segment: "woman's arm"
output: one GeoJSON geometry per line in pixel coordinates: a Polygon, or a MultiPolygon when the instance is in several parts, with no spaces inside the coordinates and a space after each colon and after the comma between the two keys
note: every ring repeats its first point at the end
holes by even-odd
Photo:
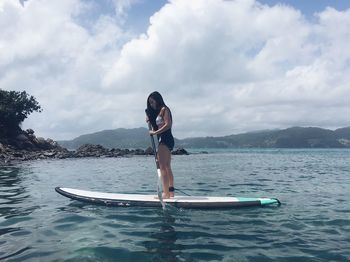
{"type": "Polygon", "coordinates": [[[165,107],[162,108],[163,113],[162,115],[164,123],[161,128],[160,127],[157,131],[153,131],[153,134],[156,135],[160,134],[166,131],[171,128],[172,124],[172,121],[170,115],[169,109],[165,107]]]}

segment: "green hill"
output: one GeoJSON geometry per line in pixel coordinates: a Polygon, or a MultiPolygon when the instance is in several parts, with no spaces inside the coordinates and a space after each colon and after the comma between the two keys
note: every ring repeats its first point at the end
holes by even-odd
{"type": "Polygon", "coordinates": [[[293,127],[282,130],[260,131],[234,135],[220,137],[188,138],[180,141],[181,146],[188,148],[266,148],[350,148],[350,128],[342,128],[334,131],[315,127],[293,127]]]}
{"type": "MultiPolygon", "coordinates": [[[[175,138],[176,147],[193,148],[350,148],[350,127],[342,128],[333,131],[331,130],[314,127],[293,127],[281,130],[271,130],[259,131],[219,137],[206,137],[188,138],[180,140],[175,138]]],[[[121,128],[113,130],[107,130],[91,134],[83,135],[69,141],[58,141],[59,144],[69,149],[75,149],[84,144],[99,144],[108,148],[147,148],[150,144],[150,140],[147,128],[142,128],[128,129],[121,128]]]]}
{"type": "Polygon", "coordinates": [[[84,144],[99,144],[105,147],[110,148],[145,148],[145,145],[149,144],[150,140],[148,134],[148,130],[145,128],[139,128],[129,129],[119,128],[114,130],[106,130],[90,134],[82,135],[72,140],[62,141],[58,141],[59,144],[69,149],[75,149],[84,144]]]}

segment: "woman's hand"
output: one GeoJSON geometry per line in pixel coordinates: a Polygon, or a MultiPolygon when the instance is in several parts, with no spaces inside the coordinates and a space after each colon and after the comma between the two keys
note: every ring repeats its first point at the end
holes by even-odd
{"type": "Polygon", "coordinates": [[[156,131],[152,130],[150,130],[149,133],[151,135],[156,135],[157,134],[156,131]]]}

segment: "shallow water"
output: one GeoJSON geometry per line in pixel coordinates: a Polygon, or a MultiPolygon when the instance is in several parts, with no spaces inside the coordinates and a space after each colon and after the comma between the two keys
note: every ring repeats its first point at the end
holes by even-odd
{"type": "Polygon", "coordinates": [[[264,197],[278,197],[283,205],[279,207],[249,208],[225,210],[191,210],[130,207],[126,208],[95,206],[72,201],[56,193],[53,188],[60,186],[117,193],[156,193],[157,178],[153,157],[145,157],[63,160],[25,162],[17,165],[0,168],[0,260],[9,261],[287,261],[350,261],[350,150],[250,150],[211,151],[207,154],[193,154],[189,156],[173,156],[173,167],[177,187],[191,195],[264,197]]]}

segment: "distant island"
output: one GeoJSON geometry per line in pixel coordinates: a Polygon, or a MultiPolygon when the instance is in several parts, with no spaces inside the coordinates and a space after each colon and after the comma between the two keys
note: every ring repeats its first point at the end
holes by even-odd
{"type": "MultiPolygon", "coordinates": [[[[247,133],[217,137],[200,137],[181,139],[175,139],[176,147],[181,148],[350,148],[350,127],[341,128],[334,130],[324,129],[316,127],[292,127],[286,129],[249,132],[247,133]]],[[[85,144],[98,144],[108,148],[147,148],[150,144],[147,128],[139,128],[129,129],[119,128],[119,129],[99,131],[95,133],[82,135],[72,140],[62,141],[56,141],[62,146],[73,150],[85,144]]]]}

